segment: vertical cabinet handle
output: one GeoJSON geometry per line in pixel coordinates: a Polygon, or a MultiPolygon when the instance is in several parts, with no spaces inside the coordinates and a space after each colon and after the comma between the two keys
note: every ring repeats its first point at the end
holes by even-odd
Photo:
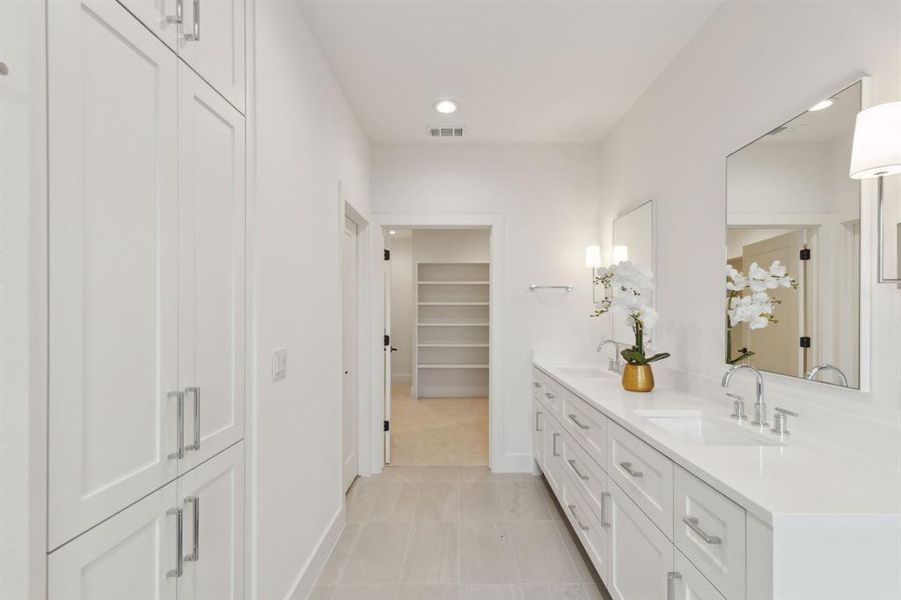
{"type": "Polygon", "coordinates": [[[167,511],[167,515],[175,515],[177,524],[176,543],[176,567],[173,569],[167,572],[167,577],[173,577],[177,578],[182,576],[183,572],[183,544],[182,540],[183,532],[183,512],[181,508],[172,508],[167,511]]]}
{"type": "Polygon", "coordinates": [[[667,600],[676,600],[676,592],[675,587],[676,581],[681,580],[681,574],[677,572],[667,572],[667,600]]]}
{"type": "Polygon", "coordinates": [[[199,497],[191,496],[186,498],[185,499],[185,506],[192,505],[193,523],[192,531],[193,539],[192,552],[184,557],[184,562],[195,562],[199,560],[199,543],[200,501],[199,497]]]}
{"type": "Polygon", "coordinates": [[[167,399],[175,398],[177,402],[177,435],[176,451],[168,455],[169,459],[180,459],[184,458],[184,394],[181,392],[171,392],[167,395],[167,399]]]}
{"type": "Polygon", "coordinates": [[[609,529],[611,525],[609,521],[606,520],[607,510],[607,505],[608,499],[612,495],[608,492],[603,492],[601,495],[601,524],[604,529],[609,529]]]}
{"type": "Polygon", "coordinates": [[[543,430],[540,426],[540,417],[543,413],[539,411],[536,411],[535,416],[535,431],[538,432],[544,431],[543,430]]]}
{"type": "Polygon", "coordinates": [[[183,0],[176,0],[176,12],[175,16],[166,16],[165,22],[175,24],[181,24],[183,21],[183,0]]]}
{"type": "Polygon", "coordinates": [[[184,34],[185,41],[200,41],[200,0],[193,0],[193,32],[184,34]]]}
{"type": "Polygon", "coordinates": [[[196,451],[200,449],[201,436],[200,431],[200,387],[189,387],[184,389],[184,394],[192,394],[194,415],[193,418],[193,443],[184,447],[186,451],[196,451]]]}
{"type": "Polygon", "coordinates": [[[552,453],[554,457],[559,457],[560,455],[557,449],[557,440],[560,435],[559,433],[554,433],[552,439],[552,453]]]}

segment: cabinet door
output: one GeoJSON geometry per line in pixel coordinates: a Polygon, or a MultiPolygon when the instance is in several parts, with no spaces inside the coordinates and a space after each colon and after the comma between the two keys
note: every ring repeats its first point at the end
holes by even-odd
{"type": "Polygon", "coordinates": [[[184,472],[243,438],[244,412],[244,210],[244,118],[191,70],[179,64],[179,378],[185,401],[184,441],[186,448],[180,469],[184,472]]]}
{"type": "Polygon", "coordinates": [[[184,514],[183,540],[184,564],[183,574],[179,581],[179,600],[231,600],[243,598],[244,585],[243,574],[244,548],[244,490],[243,443],[238,443],[179,479],[179,496],[184,514]]]}
{"type": "Polygon", "coordinates": [[[178,34],[178,13],[182,8],[181,0],[117,0],[130,12],[174,51],[178,34]]]}
{"type": "Polygon", "coordinates": [[[533,403],[534,408],[533,433],[533,448],[535,460],[544,468],[544,430],[545,424],[548,419],[544,407],[535,400],[533,403]]]}
{"type": "Polygon", "coordinates": [[[615,600],[667,600],[668,574],[672,570],[674,550],[672,543],[665,536],[637,506],[613,481],[608,481],[611,495],[608,499],[609,509],[607,522],[610,526],[608,560],[608,577],[605,582],[610,593],[615,600]]]}
{"type": "Polygon", "coordinates": [[[559,493],[560,480],[563,475],[562,468],[562,454],[563,450],[562,429],[558,422],[553,417],[548,417],[542,420],[544,448],[543,452],[544,466],[545,464],[544,472],[547,479],[552,488],[559,493]]]}
{"type": "Polygon", "coordinates": [[[178,462],[168,457],[175,449],[176,403],[168,394],[177,389],[177,57],[119,4],[106,1],[86,0],[48,3],[49,185],[49,547],[53,548],[175,478],[178,462]]]}
{"type": "Polygon", "coordinates": [[[178,516],[174,513],[177,502],[176,482],[172,482],[50,554],[48,558],[48,600],[136,598],[152,600],[175,600],[177,593],[177,557],[176,550],[178,516]]]}
{"type": "Polygon", "coordinates": [[[245,103],[245,0],[176,0],[183,2],[183,21],[178,43],[178,54],[212,86],[243,113],[245,103]]]}

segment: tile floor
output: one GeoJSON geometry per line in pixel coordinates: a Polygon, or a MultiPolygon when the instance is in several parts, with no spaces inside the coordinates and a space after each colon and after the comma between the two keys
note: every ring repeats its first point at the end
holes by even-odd
{"type": "Polygon", "coordinates": [[[391,464],[395,466],[409,465],[484,466],[488,465],[488,400],[483,398],[426,399],[412,400],[409,385],[393,385],[392,390],[391,439],[391,464]]]}
{"type": "Polygon", "coordinates": [[[309,599],[321,600],[594,600],[608,597],[596,582],[598,577],[542,478],[529,475],[496,475],[481,467],[388,467],[381,475],[357,479],[347,494],[346,527],[322,571],[309,599]]]}

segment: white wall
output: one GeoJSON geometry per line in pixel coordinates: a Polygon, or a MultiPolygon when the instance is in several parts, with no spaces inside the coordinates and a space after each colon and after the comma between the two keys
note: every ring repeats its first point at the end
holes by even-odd
{"type": "MultiPolygon", "coordinates": [[[[686,372],[715,377],[723,373],[723,284],[726,156],[820,99],[840,89],[864,72],[872,75],[873,99],[876,103],[901,98],[901,55],[898,44],[901,27],[901,2],[832,2],[828,3],[725,2],[602,144],[602,234],[609,241],[612,219],[619,211],[643,197],[658,199],[658,296],[660,349],[674,353],[668,364],[686,372]]],[[[791,381],[783,390],[770,386],[771,404],[796,407],[801,414],[796,428],[834,432],[834,442],[843,444],[851,430],[868,430],[866,443],[851,442],[860,450],[875,448],[898,450],[898,433],[878,427],[880,423],[897,425],[901,416],[897,340],[901,332],[901,293],[895,287],[870,285],[866,291],[872,293],[872,393],[866,394],[791,381]]],[[[865,250],[874,257],[873,240],[865,250]]]]}
{"type": "Polygon", "coordinates": [[[600,323],[588,317],[591,310],[590,271],[584,267],[585,246],[596,242],[600,192],[598,147],[587,145],[463,145],[439,142],[434,144],[378,145],[373,148],[372,179],[372,212],[390,214],[497,214],[503,217],[505,247],[503,324],[505,333],[503,371],[491,375],[504,377],[503,397],[494,399],[504,403],[503,439],[497,440],[508,465],[531,465],[531,438],[530,347],[565,347],[595,345],[602,335],[600,323]],[[529,283],[550,284],[574,283],[576,291],[569,294],[561,291],[529,292],[529,283]]]}
{"type": "Polygon", "coordinates": [[[391,326],[392,346],[398,349],[393,355],[391,364],[392,383],[409,384],[412,380],[413,347],[414,297],[414,271],[412,251],[412,235],[405,237],[390,238],[391,260],[391,326]]]}
{"type": "Polygon", "coordinates": [[[339,180],[345,198],[362,214],[368,214],[369,144],[304,21],[297,3],[278,0],[258,0],[252,4],[255,45],[254,73],[255,89],[251,88],[250,185],[253,261],[256,408],[251,436],[255,446],[256,508],[256,597],[268,600],[288,597],[326,532],[342,509],[340,417],[341,397],[340,347],[341,311],[339,250],[344,227],[339,198],[339,180]],[[273,384],[270,379],[270,355],[275,348],[287,348],[288,378],[273,384]]]}

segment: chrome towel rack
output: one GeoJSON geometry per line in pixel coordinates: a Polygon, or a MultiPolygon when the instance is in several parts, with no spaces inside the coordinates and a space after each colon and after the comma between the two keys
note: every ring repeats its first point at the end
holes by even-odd
{"type": "Polygon", "coordinates": [[[548,285],[530,284],[529,289],[533,291],[541,289],[561,289],[567,292],[572,292],[575,286],[571,285],[548,285]]]}

